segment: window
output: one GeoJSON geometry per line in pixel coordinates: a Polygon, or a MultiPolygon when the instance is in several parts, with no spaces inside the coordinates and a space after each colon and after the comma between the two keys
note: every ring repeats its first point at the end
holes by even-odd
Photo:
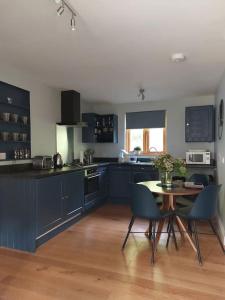
{"type": "Polygon", "coordinates": [[[142,154],[147,154],[145,155],[152,154],[165,153],[166,151],[166,129],[164,128],[151,128],[147,129],[126,129],[126,149],[128,152],[133,151],[135,147],[139,146],[142,150],[142,154]]]}

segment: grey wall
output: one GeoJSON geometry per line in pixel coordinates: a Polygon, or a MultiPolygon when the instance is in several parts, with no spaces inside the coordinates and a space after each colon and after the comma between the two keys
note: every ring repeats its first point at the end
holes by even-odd
{"type": "MultiPolygon", "coordinates": [[[[222,183],[222,188],[220,194],[219,212],[220,214],[221,219],[225,228],[225,177],[225,127],[224,129],[223,136],[221,140],[217,139],[216,143],[217,161],[217,170],[218,180],[221,185],[222,183]]],[[[217,116],[216,120],[218,117],[218,109],[219,103],[222,98],[223,98],[225,102],[225,74],[218,89],[216,97],[217,116]]]]}
{"type": "Polygon", "coordinates": [[[114,113],[118,115],[119,123],[119,144],[98,144],[94,145],[95,152],[95,156],[102,157],[117,157],[119,153],[120,149],[124,149],[125,133],[125,116],[126,112],[142,111],[149,110],[158,110],[165,109],[167,112],[167,138],[168,152],[175,156],[180,157],[185,157],[185,152],[189,149],[207,149],[214,153],[214,143],[185,143],[185,106],[202,105],[215,104],[215,97],[212,95],[206,95],[208,96],[203,96],[178,100],[164,101],[146,102],[142,102],[126,104],[118,104],[114,105],[106,104],[93,104],[91,109],[91,111],[102,114],[107,113],[114,113]]]}
{"type": "Polygon", "coordinates": [[[0,73],[0,80],[8,83],[22,88],[30,91],[31,120],[31,152],[32,156],[37,155],[45,154],[50,155],[54,154],[56,150],[56,124],[60,119],[60,93],[58,90],[48,87],[40,82],[35,77],[30,75],[28,71],[22,71],[10,66],[1,64],[0,73]]]}

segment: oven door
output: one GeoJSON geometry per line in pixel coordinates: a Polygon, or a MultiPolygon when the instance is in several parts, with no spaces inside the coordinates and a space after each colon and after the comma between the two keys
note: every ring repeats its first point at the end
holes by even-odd
{"type": "Polygon", "coordinates": [[[92,174],[85,176],[85,198],[88,199],[90,198],[88,196],[94,195],[98,193],[99,191],[99,179],[101,174],[99,173],[95,173],[93,174],[92,174]]]}

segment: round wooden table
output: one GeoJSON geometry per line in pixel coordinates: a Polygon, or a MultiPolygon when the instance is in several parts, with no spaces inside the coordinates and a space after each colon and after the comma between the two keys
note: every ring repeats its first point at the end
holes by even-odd
{"type": "MultiPolygon", "coordinates": [[[[141,184],[149,188],[149,190],[153,193],[155,193],[163,196],[163,202],[161,208],[161,209],[166,210],[172,209],[173,211],[176,207],[176,197],[179,196],[198,195],[201,191],[203,189],[192,188],[188,188],[177,186],[170,189],[167,189],[157,185],[161,183],[159,181],[148,181],[144,182],[140,182],[139,184],[141,184]]],[[[181,234],[183,235],[184,234],[190,243],[195,252],[196,248],[193,241],[181,219],[177,216],[176,217],[176,222],[181,234]]],[[[157,231],[156,240],[159,241],[161,233],[162,230],[165,222],[165,219],[161,220],[160,220],[157,231]]]]}

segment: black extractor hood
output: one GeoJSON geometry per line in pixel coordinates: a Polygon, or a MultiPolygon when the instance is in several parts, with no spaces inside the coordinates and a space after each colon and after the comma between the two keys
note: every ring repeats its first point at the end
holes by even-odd
{"type": "Polygon", "coordinates": [[[81,121],[80,97],[80,93],[77,92],[73,90],[69,90],[67,91],[62,91],[61,94],[61,122],[56,124],[58,125],[72,127],[86,127],[87,125],[86,123],[81,121]]]}

